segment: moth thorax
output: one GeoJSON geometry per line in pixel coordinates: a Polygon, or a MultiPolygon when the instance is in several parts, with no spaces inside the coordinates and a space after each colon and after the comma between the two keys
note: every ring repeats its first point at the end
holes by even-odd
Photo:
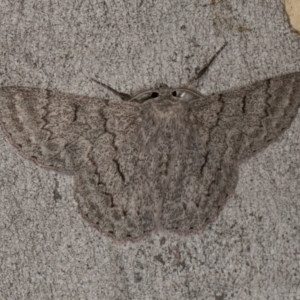
{"type": "Polygon", "coordinates": [[[167,98],[157,97],[152,103],[153,108],[157,115],[158,116],[162,118],[170,118],[177,117],[181,114],[183,113],[184,109],[182,104],[180,100],[179,102],[178,99],[170,98],[172,97],[167,98]]]}

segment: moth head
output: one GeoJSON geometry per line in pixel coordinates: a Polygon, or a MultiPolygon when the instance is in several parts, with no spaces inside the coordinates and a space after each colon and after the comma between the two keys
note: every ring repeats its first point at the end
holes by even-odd
{"type": "Polygon", "coordinates": [[[191,89],[187,88],[176,88],[162,87],[158,89],[155,89],[147,90],[138,94],[130,99],[128,100],[131,102],[139,103],[141,104],[147,101],[149,101],[159,103],[166,101],[164,102],[176,103],[182,101],[191,100],[203,97],[204,96],[199,93],[191,89]]]}
{"type": "Polygon", "coordinates": [[[148,98],[149,103],[157,114],[162,117],[170,117],[182,111],[182,101],[184,100],[176,90],[164,87],[153,91],[152,92],[149,99],[148,98]]]}
{"type": "Polygon", "coordinates": [[[193,99],[201,97],[199,93],[187,88],[182,88],[174,89],[167,87],[162,87],[155,90],[148,90],[137,95],[129,101],[142,104],[147,103],[146,105],[150,104],[157,113],[162,116],[170,116],[182,112],[183,108],[184,102],[189,101],[193,99]]]}

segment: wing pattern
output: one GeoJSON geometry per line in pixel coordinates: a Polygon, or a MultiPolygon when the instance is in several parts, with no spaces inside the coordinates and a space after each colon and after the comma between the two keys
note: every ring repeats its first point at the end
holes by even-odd
{"type": "Polygon", "coordinates": [[[74,194],[80,211],[84,218],[101,232],[118,240],[136,240],[155,230],[163,229],[184,233],[199,231],[216,218],[226,202],[234,192],[238,178],[238,164],[263,149],[289,127],[297,112],[300,102],[300,73],[294,73],[263,81],[247,87],[217,95],[187,99],[177,96],[172,89],[163,88],[156,91],[156,97],[138,101],[138,97],[133,97],[134,101],[105,100],[40,89],[16,87],[5,87],[0,89],[0,120],[2,127],[8,138],[23,156],[44,167],[75,174],[75,183],[74,194]]]}

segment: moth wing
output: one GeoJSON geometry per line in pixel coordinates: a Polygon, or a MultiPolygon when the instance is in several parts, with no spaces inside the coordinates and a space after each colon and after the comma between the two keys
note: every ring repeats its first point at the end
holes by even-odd
{"type": "Polygon", "coordinates": [[[248,87],[218,95],[213,95],[196,100],[190,103],[189,112],[189,119],[186,125],[186,135],[192,133],[181,154],[177,161],[182,164],[181,171],[174,174],[167,194],[163,201],[161,222],[164,228],[177,231],[188,232],[202,229],[216,218],[235,189],[238,177],[238,162],[253,155],[273,141],[289,126],[296,115],[300,102],[300,73],[295,73],[260,82],[248,87]],[[181,173],[185,174],[180,178],[181,173]]]}
{"type": "MultiPolygon", "coordinates": [[[[94,146],[100,138],[106,143],[112,143],[113,138],[103,139],[103,136],[110,135],[107,128],[109,119],[115,117],[109,112],[107,112],[108,102],[98,98],[92,98],[48,90],[22,87],[4,87],[0,89],[0,121],[3,129],[11,142],[19,151],[24,157],[31,160],[40,166],[66,172],[73,172],[94,163],[92,153],[94,146]]],[[[126,116],[126,109],[123,113],[126,116]]]]}
{"type": "Polygon", "coordinates": [[[209,132],[208,148],[214,149],[218,149],[219,153],[227,160],[240,161],[250,157],[259,151],[263,149],[270,143],[280,136],[291,124],[297,113],[300,102],[300,73],[293,73],[259,82],[251,86],[228,92],[219,95],[211,96],[206,98],[207,103],[205,111],[207,116],[199,108],[202,103],[195,103],[193,109],[198,122],[203,122],[204,118],[209,118],[211,125],[209,132]]]}
{"type": "Polygon", "coordinates": [[[41,89],[18,87],[5,87],[0,89],[0,122],[11,143],[16,146],[22,155],[41,166],[65,172],[73,172],[80,169],[75,175],[75,197],[80,212],[88,221],[98,229],[119,239],[125,238],[129,235],[136,237],[142,235],[144,231],[151,230],[156,226],[153,217],[153,203],[148,199],[144,199],[154,191],[145,191],[147,182],[128,183],[129,172],[140,172],[133,160],[138,160],[139,148],[129,143],[122,156],[123,162],[119,162],[118,153],[132,136],[136,136],[136,132],[139,127],[140,105],[135,103],[113,100],[108,101],[41,89]],[[124,169],[124,164],[128,166],[124,169]],[[141,184],[145,185],[144,189],[141,184]]]}
{"type": "MultiPolygon", "coordinates": [[[[157,175],[156,170],[157,161],[154,153],[156,148],[149,145],[146,141],[157,129],[157,125],[151,123],[148,114],[150,107],[142,107],[138,104],[127,102],[111,103],[106,115],[113,115],[114,119],[110,117],[107,126],[114,139],[114,147],[109,148],[109,144],[99,140],[93,151],[93,157],[95,157],[95,165],[75,175],[75,196],[80,213],[90,224],[104,234],[112,237],[117,240],[136,240],[151,232],[157,228],[157,216],[159,212],[157,205],[160,200],[160,179],[157,175]],[[131,106],[131,111],[138,110],[133,115],[122,113],[131,106]]],[[[103,140],[109,137],[103,136],[103,140]]]]}

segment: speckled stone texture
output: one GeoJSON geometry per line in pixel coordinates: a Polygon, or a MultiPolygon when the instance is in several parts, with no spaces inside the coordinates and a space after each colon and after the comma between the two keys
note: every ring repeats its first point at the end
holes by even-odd
{"type": "MultiPolygon", "coordinates": [[[[117,244],[102,236],[85,222],[78,213],[73,194],[73,182],[71,177],[41,169],[18,155],[16,150],[0,135],[0,298],[7,299],[201,299],[207,300],[224,299],[300,299],[300,226],[300,129],[300,114],[277,142],[240,166],[238,184],[233,198],[229,201],[216,222],[208,227],[201,235],[179,236],[175,234],[158,232],[147,237],[136,243],[117,244]]],[[[226,40],[228,44],[208,72],[198,83],[197,90],[205,94],[236,88],[278,75],[300,71],[300,37],[291,30],[283,8],[283,1],[274,0],[224,1],[142,1],[4,1],[0,2],[0,74],[1,86],[25,86],[53,89],[86,96],[113,97],[110,93],[88,80],[95,77],[122,92],[130,94],[164,84],[175,87],[185,85],[226,40]]]]}

